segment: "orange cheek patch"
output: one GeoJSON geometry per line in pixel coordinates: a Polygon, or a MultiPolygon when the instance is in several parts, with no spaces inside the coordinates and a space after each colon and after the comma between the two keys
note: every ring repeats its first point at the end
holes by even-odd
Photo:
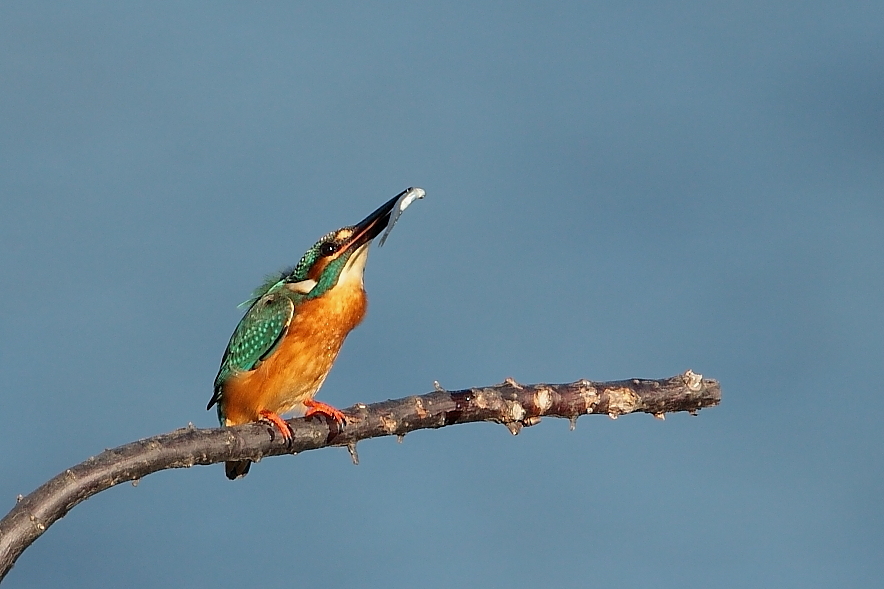
{"type": "Polygon", "coordinates": [[[313,265],[308,272],[308,278],[318,282],[324,270],[330,262],[330,258],[319,258],[313,265]]]}

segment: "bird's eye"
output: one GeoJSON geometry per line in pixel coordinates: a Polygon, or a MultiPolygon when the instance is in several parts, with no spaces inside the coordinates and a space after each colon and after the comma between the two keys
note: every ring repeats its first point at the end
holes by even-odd
{"type": "Polygon", "coordinates": [[[320,254],[323,256],[329,256],[333,254],[337,251],[337,246],[332,242],[325,242],[320,247],[320,254]]]}

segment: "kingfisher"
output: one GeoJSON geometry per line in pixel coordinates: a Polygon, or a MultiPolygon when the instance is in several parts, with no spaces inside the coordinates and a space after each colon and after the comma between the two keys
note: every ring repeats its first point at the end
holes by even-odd
{"type": "MultiPolygon", "coordinates": [[[[206,408],[216,405],[220,425],[224,427],[259,421],[267,421],[280,432],[286,441],[292,440],[292,431],[280,415],[296,409],[305,411],[304,416],[321,415],[343,427],[346,419],[341,411],[314,398],[327,376],[347,335],[363,320],[367,305],[363,276],[371,241],[386,228],[397,205],[397,216],[405,207],[404,199],[425,191],[417,188],[409,188],[388,201],[360,222],[326,234],[309,249],[295,266],[268,277],[244,304],[248,309],[231,336],[214,383],[214,393],[206,408]]],[[[250,467],[250,459],[225,462],[226,477],[233,480],[246,475],[250,467]]]]}

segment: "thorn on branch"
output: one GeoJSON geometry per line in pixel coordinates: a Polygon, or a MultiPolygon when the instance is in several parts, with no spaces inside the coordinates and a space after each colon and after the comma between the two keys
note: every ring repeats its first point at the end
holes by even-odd
{"type": "Polygon", "coordinates": [[[504,383],[509,385],[519,390],[523,390],[525,388],[521,385],[511,377],[507,377],[506,379],[505,377],[504,383]]]}
{"type": "Polygon", "coordinates": [[[346,445],[349,454],[354,465],[359,465],[359,459],[355,442],[351,442],[346,445]]]}

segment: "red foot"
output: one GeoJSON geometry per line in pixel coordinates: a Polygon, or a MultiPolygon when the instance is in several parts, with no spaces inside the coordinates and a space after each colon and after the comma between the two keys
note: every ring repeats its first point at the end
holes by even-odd
{"type": "Polygon", "coordinates": [[[309,417],[316,414],[321,414],[337,422],[342,425],[346,424],[346,419],[343,413],[339,410],[327,404],[317,401],[311,399],[303,403],[308,408],[305,414],[305,418],[309,417]]]}
{"type": "Polygon", "coordinates": [[[268,421],[278,429],[286,442],[291,442],[293,438],[293,432],[289,424],[276,413],[268,410],[263,410],[259,412],[259,414],[263,420],[268,421]]]}

